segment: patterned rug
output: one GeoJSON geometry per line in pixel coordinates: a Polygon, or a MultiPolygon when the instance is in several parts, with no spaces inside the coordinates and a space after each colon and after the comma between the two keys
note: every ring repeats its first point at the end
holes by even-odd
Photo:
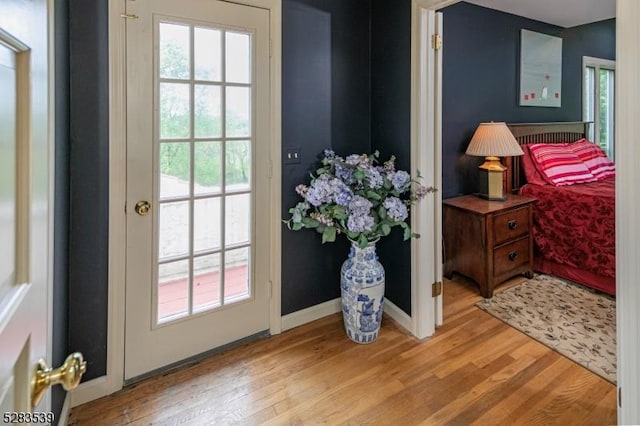
{"type": "Polygon", "coordinates": [[[608,295],[547,275],[537,275],[532,279],[527,280],[521,284],[496,294],[493,298],[480,301],[476,306],[604,378],[614,384],[616,383],[616,314],[615,299],[608,295]]]}

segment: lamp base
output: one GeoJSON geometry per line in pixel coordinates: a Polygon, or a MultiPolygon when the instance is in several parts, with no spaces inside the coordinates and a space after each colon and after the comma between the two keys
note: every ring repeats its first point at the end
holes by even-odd
{"type": "Polygon", "coordinates": [[[477,193],[472,194],[480,198],[485,199],[489,201],[506,201],[507,199],[507,197],[506,196],[500,197],[492,197],[487,194],[477,193]]]}
{"type": "Polygon", "coordinates": [[[498,157],[486,157],[485,161],[479,168],[479,176],[478,187],[479,191],[477,195],[482,198],[493,201],[502,201],[506,200],[506,195],[504,192],[504,172],[507,168],[501,164],[498,157]]]}

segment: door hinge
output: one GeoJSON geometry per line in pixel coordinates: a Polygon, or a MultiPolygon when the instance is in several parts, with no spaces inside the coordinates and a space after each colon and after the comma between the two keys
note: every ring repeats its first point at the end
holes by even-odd
{"type": "Polygon", "coordinates": [[[442,293],[442,283],[441,281],[437,281],[432,284],[432,297],[436,297],[441,295],[442,293]]]}
{"type": "Polygon", "coordinates": [[[269,279],[268,292],[268,298],[271,299],[272,297],[273,289],[272,291],[273,286],[273,282],[270,280],[269,279]]]}
{"type": "Polygon", "coordinates": [[[271,179],[273,174],[273,164],[272,160],[269,160],[268,174],[268,178],[271,179]]]}
{"type": "Polygon", "coordinates": [[[130,14],[122,13],[120,16],[125,19],[139,19],[139,16],[134,14],[130,14]]]}
{"type": "Polygon", "coordinates": [[[269,39],[269,58],[272,58],[272,49],[273,51],[272,47],[273,47],[272,39],[269,39]]]}
{"type": "Polygon", "coordinates": [[[127,204],[125,201],[124,206],[124,212],[126,216],[127,213],[127,204]]]}
{"type": "Polygon", "coordinates": [[[618,387],[618,406],[621,407],[622,407],[622,391],[621,387],[618,387]]]}
{"type": "Polygon", "coordinates": [[[443,42],[442,39],[441,35],[437,34],[433,34],[432,37],[432,48],[436,50],[440,50],[442,47],[443,42]]]}

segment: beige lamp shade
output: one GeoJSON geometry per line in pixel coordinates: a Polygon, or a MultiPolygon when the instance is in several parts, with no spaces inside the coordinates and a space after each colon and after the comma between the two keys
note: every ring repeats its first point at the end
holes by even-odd
{"type": "Polygon", "coordinates": [[[485,123],[481,123],[476,130],[466,151],[467,155],[487,157],[497,157],[518,156],[524,154],[521,148],[511,132],[504,122],[489,122],[485,123]]]}

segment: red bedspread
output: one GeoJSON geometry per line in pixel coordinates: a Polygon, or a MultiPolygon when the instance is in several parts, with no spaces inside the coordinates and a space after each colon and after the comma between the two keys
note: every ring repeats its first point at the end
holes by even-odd
{"type": "Polygon", "coordinates": [[[536,264],[551,264],[564,265],[573,270],[584,271],[590,276],[597,277],[583,284],[611,293],[615,293],[615,178],[584,184],[559,187],[527,184],[521,188],[521,194],[537,198],[533,211],[533,232],[536,251],[536,264]]]}

